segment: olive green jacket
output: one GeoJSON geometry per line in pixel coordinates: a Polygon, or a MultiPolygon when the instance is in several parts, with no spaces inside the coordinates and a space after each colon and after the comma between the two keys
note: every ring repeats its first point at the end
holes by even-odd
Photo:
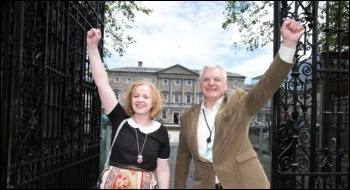
{"type": "Polygon", "coordinates": [[[256,153],[248,137],[249,129],[249,124],[253,116],[264,107],[279,87],[288,74],[293,65],[285,62],[281,60],[278,54],[277,54],[268,69],[261,78],[259,82],[252,88],[249,93],[239,88],[234,89],[225,95],[215,118],[215,138],[213,146],[213,163],[200,156],[199,153],[197,139],[197,126],[199,113],[201,105],[195,105],[182,114],[180,119],[181,123],[176,161],[174,187],[177,188],[185,189],[190,164],[192,158],[195,168],[193,175],[192,187],[195,189],[206,189],[215,188],[215,176],[216,174],[224,189],[231,188],[270,188],[270,184],[262,166],[259,161],[256,153]]]}

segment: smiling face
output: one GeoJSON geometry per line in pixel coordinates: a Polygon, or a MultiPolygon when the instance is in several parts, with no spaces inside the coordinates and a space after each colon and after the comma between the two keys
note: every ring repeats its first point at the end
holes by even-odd
{"type": "Polygon", "coordinates": [[[146,85],[141,85],[137,87],[136,86],[134,93],[133,91],[132,100],[132,105],[133,111],[137,114],[141,115],[150,114],[150,111],[153,105],[152,104],[153,100],[150,86],[146,85]]]}
{"type": "Polygon", "coordinates": [[[203,94],[205,101],[211,102],[215,102],[223,96],[228,86],[226,80],[224,79],[223,72],[220,68],[216,67],[212,67],[210,68],[206,68],[203,73],[202,77],[199,84],[200,85],[200,89],[203,94]]]}

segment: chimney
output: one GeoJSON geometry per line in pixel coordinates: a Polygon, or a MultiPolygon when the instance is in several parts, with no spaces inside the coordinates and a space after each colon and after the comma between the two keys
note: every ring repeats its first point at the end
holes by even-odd
{"type": "Polygon", "coordinates": [[[143,62],[142,61],[138,61],[138,67],[142,67],[143,62]]]}

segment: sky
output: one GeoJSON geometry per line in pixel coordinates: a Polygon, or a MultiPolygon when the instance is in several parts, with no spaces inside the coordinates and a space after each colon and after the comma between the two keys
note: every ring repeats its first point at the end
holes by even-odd
{"type": "MultiPolygon", "coordinates": [[[[136,43],[130,45],[125,49],[126,53],[121,57],[106,42],[105,45],[112,54],[110,58],[104,58],[109,69],[131,66],[137,67],[139,61],[143,61],[143,67],[157,67],[166,68],[178,64],[190,69],[201,70],[204,64],[213,63],[220,64],[226,71],[246,76],[244,84],[251,84],[251,78],[259,76],[265,72],[272,61],[273,57],[273,46],[272,42],[266,46],[253,51],[247,51],[245,46],[240,39],[241,34],[238,31],[238,25],[231,25],[228,30],[222,29],[222,24],[225,20],[224,12],[226,5],[226,1],[142,1],[141,6],[153,9],[154,11],[148,15],[144,14],[136,14],[135,22],[131,24],[138,27],[125,31],[136,40],[136,43]],[[239,43],[237,47],[233,46],[234,41],[239,43]]],[[[269,19],[273,19],[272,10],[271,14],[269,19]]]]}

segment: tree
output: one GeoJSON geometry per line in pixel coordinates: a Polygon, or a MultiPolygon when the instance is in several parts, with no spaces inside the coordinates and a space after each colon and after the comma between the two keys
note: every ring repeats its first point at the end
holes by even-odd
{"type": "MultiPolygon", "coordinates": [[[[125,33],[125,29],[130,29],[138,26],[133,26],[131,22],[134,22],[135,16],[135,12],[140,12],[149,15],[153,10],[141,6],[141,1],[106,1],[105,6],[105,16],[104,29],[105,39],[107,38],[111,39],[112,43],[111,45],[115,51],[120,55],[118,56],[123,56],[127,49],[129,45],[136,42],[133,37],[125,33]]],[[[111,56],[111,52],[106,48],[104,48],[104,57],[108,56],[109,57],[111,56]]],[[[105,41],[105,45],[109,43],[105,41]]],[[[106,64],[105,67],[108,69],[106,64]]]]}
{"type": "MultiPolygon", "coordinates": [[[[322,32],[328,30],[326,29],[330,29],[329,36],[330,43],[329,41],[330,48],[329,51],[337,52],[338,51],[337,40],[337,29],[346,31],[346,32],[342,34],[349,35],[349,2],[347,1],[326,1],[328,2],[323,1],[319,4],[319,30],[318,28],[319,36],[319,47],[318,52],[325,52],[326,50],[326,32],[322,32]],[[326,14],[326,8],[327,2],[328,4],[329,2],[329,26],[326,26],[325,18],[326,14]],[[340,11],[339,7],[341,7],[341,23],[340,21],[341,26],[338,26],[339,12],[340,11]]],[[[343,53],[345,51],[348,52],[349,50],[349,46],[341,48],[343,53]]]]}
{"type": "MultiPolygon", "coordinates": [[[[273,1],[227,1],[227,5],[224,13],[226,17],[226,21],[222,25],[222,29],[228,29],[230,25],[237,24],[239,28],[238,30],[241,34],[243,44],[247,46],[246,51],[252,51],[260,47],[264,47],[269,42],[273,41],[272,36],[274,23],[271,11],[273,7],[273,1]],[[261,20],[269,15],[271,15],[267,20],[261,20]]],[[[349,1],[329,1],[330,11],[329,21],[330,25],[326,28],[331,30],[329,33],[330,37],[330,51],[337,51],[337,29],[346,29],[348,31],[344,33],[348,35],[349,25],[349,1]],[[341,27],[337,26],[339,17],[339,6],[342,8],[341,13],[341,27]]],[[[325,51],[326,36],[325,29],[326,29],[325,15],[327,1],[320,1],[319,4],[318,31],[319,37],[318,52],[322,52],[325,51]]],[[[303,3],[307,9],[310,9],[311,2],[307,1],[303,1],[303,3]]],[[[344,47],[341,51],[348,51],[348,47],[344,47]]],[[[234,42],[234,45],[237,46],[238,42],[234,42]]]]}
{"type": "MultiPolygon", "coordinates": [[[[224,13],[226,17],[226,21],[222,24],[222,28],[228,29],[231,24],[238,24],[238,31],[241,35],[243,44],[247,46],[246,51],[252,51],[260,47],[264,47],[268,43],[272,41],[273,23],[272,18],[267,20],[260,23],[261,18],[265,17],[271,13],[267,9],[273,6],[273,1],[260,1],[262,2],[254,1],[227,1],[227,5],[224,13]]],[[[234,42],[234,46],[237,46],[238,42],[234,42]]]]}

